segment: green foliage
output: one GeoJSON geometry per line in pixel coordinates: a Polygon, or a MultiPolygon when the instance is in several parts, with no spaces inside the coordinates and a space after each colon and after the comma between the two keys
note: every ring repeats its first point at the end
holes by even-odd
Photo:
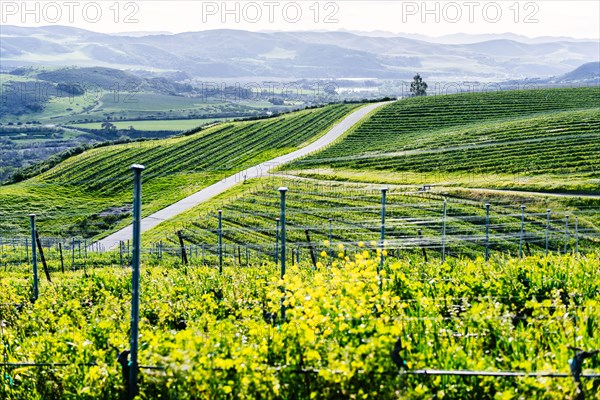
{"type": "MultiPolygon", "coordinates": [[[[291,266],[284,280],[278,279],[278,269],[272,264],[226,269],[221,277],[217,269],[197,266],[179,269],[168,261],[157,267],[143,266],[141,281],[140,365],[165,367],[161,370],[141,369],[140,399],[268,398],[273,399],[345,398],[418,399],[492,399],[517,398],[573,399],[577,388],[571,379],[408,376],[399,373],[390,353],[399,342],[398,353],[409,370],[430,369],[544,372],[569,372],[570,345],[592,350],[600,347],[600,262],[599,255],[492,259],[489,263],[453,259],[444,264],[419,262],[412,258],[388,259],[381,273],[383,284],[381,292],[377,284],[378,251],[366,248],[313,271],[305,264],[291,266]],[[283,291],[286,321],[279,319],[283,291]]],[[[118,399],[124,393],[117,353],[129,347],[130,270],[109,268],[54,276],[54,285],[42,280],[40,298],[34,305],[29,302],[29,278],[17,272],[1,279],[0,316],[6,362],[69,363],[68,367],[6,367],[0,397],[10,399],[118,399]]],[[[598,392],[592,380],[583,380],[583,388],[592,399],[598,392]]],[[[600,367],[597,357],[584,363],[585,372],[600,367]]]]}
{"type": "Polygon", "coordinates": [[[414,77],[412,83],[411,81],[410,91],[412,95],[412,96],[416,97],[421,96],[426,96],[427,94],[426,92],[428,87],[427,83],[423,81],[423,80],[418,72],[414,77]]]}

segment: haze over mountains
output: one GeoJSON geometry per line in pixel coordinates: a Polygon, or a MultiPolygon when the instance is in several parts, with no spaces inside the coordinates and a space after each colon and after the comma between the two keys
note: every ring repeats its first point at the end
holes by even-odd
{"type": "Polygon", "coordinates": [[[501,35],[455,35],[439,38],[443,43],[434,43],[416,38],[398,37],[383,33],[321,32],[254,32],[235,30],[215,30],[174,34],[130,35],[119,34],[111,35],[63,26],[21,27],[6,25],[1,28],[0,56],[3,70],[29,65],[62,66],[102,66],[123,69],[135,69],[159,71],[183,71],[195,78],[249,79],[261,78],[296,79],[310,78],[329,79],[352,78],[408,79],[417,71],[433,80],[465,80],[494,81],[563,75],[586,63],[600,60],[600,47],[597,40],[587,40],[563,38],[530,38],[501,35]]]}

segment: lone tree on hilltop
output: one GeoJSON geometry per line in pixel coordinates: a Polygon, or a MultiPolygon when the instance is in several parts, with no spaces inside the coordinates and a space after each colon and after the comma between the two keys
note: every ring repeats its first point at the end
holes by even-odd
{"type": "Polygon", "coordinates": [[[412,83],[411,81],[410,93],[411,91],[413,97],[421,96],[425,96],[427,95],[426,91],[428,87],[428,86],[423,80],[420,75],[420,74],[417,73],[414,77],[412,83]]]}

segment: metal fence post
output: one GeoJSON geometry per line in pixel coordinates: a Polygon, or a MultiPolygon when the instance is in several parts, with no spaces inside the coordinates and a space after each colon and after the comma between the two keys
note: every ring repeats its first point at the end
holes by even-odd
{"type": "Polygon", "coordinates": [[[552,210],[548,209],[546,211],[547,216],[546,221],[546,227],[545,246],[545,256],[549,255],[548,254],[549,246],[549,237],[550,223],[550,219],[551,211],[552,210]]]}
{"type": "Polygon", "coordinates": [[[139,330],[140,276],[141,235],[142,180],[141,175],[144,168],[142,165],[134,164],[131,168],[134,174],[134,193],[133,216],[133,243],[132,266],[132,298],[131,321],[130,353],[129,376],[128,395],[129,399],[133,399],[138,393],[138,348],[139,330]]]}
{"type": "Polygon", "coordinates": [[[446,243],[445,242],[446,230],[446,226],[447,206],[447,199],[444,199],[443,206],[442,227],[442,244],[441,242],[442,250],[442,256],[441,254],[443,264],[445,261],[445,247],[446,243]]]}
{"type": "Polygon", "coordinates": [[[492,206],[488,203],[485,204],[486,210],[486,221],[485,242],[485,261],[487,262],[489,259],[489,226],[490,218],[489,220],[490,212],[490,206],[492,206]]]}
{"type": "Polygon", "coordinates": [[[329,246],[330,264],[332,264],[333,260],[334,253],[333,252],[332,233],[332,218],[329,218],[329,232],[328,236],[329,246]]]}
{"type": "Polygon", "coordinates": [[[29,214],[30,218],[32,251],[32,256],[33,278],[33,301],[35,302],[38,298],[39,293],[38,284],[38,267],[37,263],[36,242],[36,235],[35,214],[29,214]]]}
{"type": "Polygon", "coordinates": [[[522,258],[523,254],[522,247],[523,247],[524,235],[524,222],[525,210],[526,206],[525,205],[521,205],[521,227],[520,232],[519,251],[519,258],[522,258]]]}
{"type": "MultiPolygon", "coordinates": [[[[281,214],[280,218],[281,222],[281,250],[282,254],[281,259],[281,280],[283,280],[285,275],[286,269],[286,193],[289,189],[286,187],[281,187],[277,190],[279,190],[281,197],[281,214]]],[[[282,285],[281,313],[281,318],[283,322],[285,319],[285,315],[286,309],[284,303],[285,293],[285,289],[282,285]]]]}
{"type": "Polygon", "coordinates": [[[578,254],[579,250],[578,249],[578,242],[579,238],[578,231],[578,217],[576,217],[575,220],[575,254],[578,254]]]}
{"type": "Polygon", "coordinates": [[[565,217],[565,233],[564,250],[564,254],[568,253],[567,252],[568,243],[569,237],[569,217],[567,214],[565,217]]]}
{"type": "Polygon", "coordinates": [[[380,261],[378,271],[378,285],[381,292],[382,287],[381,272],[384,265],[384,253],[383,255],[384,248],[385,236],[385,232],[386,196],[388,188],[381,188],[382,197],[381,220],[380,245],[380,261]]]}
{"type": "Polygon", "coordinates": [[[276,265],[278,264],[279,248],[279,232],[280,218],[276,218],[276,237],[274,253],[274,261],[276,265]]]}
{"type": "Polygon", "coordinates": [[[223,257],[222,236],[222,210],[218,210],[218,244],[219,266],[219,274],[222,274],[223,268],[223,257]]]}

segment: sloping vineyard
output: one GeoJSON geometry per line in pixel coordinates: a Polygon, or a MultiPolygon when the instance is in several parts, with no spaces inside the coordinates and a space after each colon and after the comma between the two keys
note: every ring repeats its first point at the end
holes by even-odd
{"type": "Polygon", "coordinates": [[[0,218],[3,222],[0,233],[23,233],[27,231],[27,213],[36,213],[48,234],[65,236],[70,235],[91,237],[115,228],[129,215],[128,205],[131,196],[129,167],[135,163],[142,163],[148,166],[144,178],[144,213],[151,213],[231,174],[258,163],[293,150],[305,143],[315,139],[333,124],[359,105],[338,104],[316,109],[306,110],[262,121],[231,123],[216,126],[188,137],[133,143],[94,149],[69,159],[49,171],[25,182],[0,188],[0,218]]]}
{"type": "Polygon", "coordinates": [[[303,169],[321,167],[357,170],[426,172],[431,173],[510,174],[518,173],[528,175],[545,174],[556,175],[575,174],[597,177],[600,166],[600,88],[579,88],[466,94],[404,100],[383,108],[353,131],[350,135],[323,151],[291,164],[288,169],[303,169]]]}
{"type": "MultiPolygon", "coordinates": [[[[266,180],[231,198],[205,205],[199,210],[193,210],[161,225],[144,235],[147,246],[161,242],[163,247],[177,252],[180,245],[178,231],[191,249],[187,254],[207,260],[218,251],[218,209],[222,210],[222,240],[227,263],[243,265],[248,250],[252,259],[272,260],[277,244],[277,219],[280,215],[280,202],[277,185],[289,186],[286,205],[288,257],[311,264],[310,249],[318,261],[328,263],[331,257],[331,251],[323,247],[324,241],[343,244],[347,249],[356,249],[361,242],[368,246],[373,242],[380,243],[382,191],[371,186],[289,179],[282,182],[266,180]]],[[[446,256],[483,256],[486,239],[486,201],[491,203],[488,225],[488,248],[491,253],[519,254],[519,246],[523,254],[545,254],[547,235],[549,252],[589,251],[597,248],[600,241],[600,220],[596,210],[600,200],[561,201],[536,198],[517,199],[495,195],[484,198],[459,192],[447,194],[446,212],[444,217],[444,196],[438,193],[408,191],[403,188],[392,188],[386,195],[385,224],[386,247],[394,255],[427,253],[429,257],[439,259],[443,245],[446,256]],[[523,221],[521,204],[526,206],[523,221]],[[521,243],[521,228],[523,222],[523,240],[521,243]]]]}

